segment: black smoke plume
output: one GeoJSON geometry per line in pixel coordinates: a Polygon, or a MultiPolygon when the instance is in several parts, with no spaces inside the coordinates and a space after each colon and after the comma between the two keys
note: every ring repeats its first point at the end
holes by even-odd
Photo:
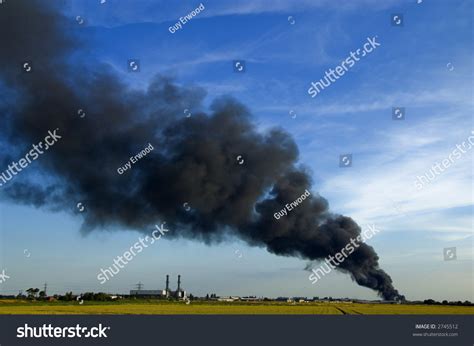
{"type": "MultiPolygon", "coordinates": [[[[249,109],[231,98],[216,99],[208,113],[200,111],[205,92],[201,89],[180,87],[165,77],[156,77],[145,91],[130,89],[111,67],[100,63],[79,64],[74,57],[85,46],[77,32],[84,29],[73,19],[65,18],[45,2],[16,0],[5,2],[0,11],[0,31],[2,35],[0,61],[1,118],[2,172],[12,162],[24,156],[33,144],[43,140],[49,130],[57,129],[62,139],[23,172],[1,187],[3,196],[15,202],[58,210],[73,209],[79,200],[85,207],[83,230],[129,228],[143,231],[160,220],[168,222],[169,236],[185,237],[213,243],[231,235],[239,237],[252,245],[265,247],[271,253],[311,260],[321,260],[340,251],[350,240],[360,234],[361,229],[351,218],[330,213],[326,199],[313,194],[287,216],[277,220],[272,215],[300,196],[307,189],[311,190],[311,177],[304,168],[297,166],[298,149],[290,135],[278,128],[260,134],[252,123],[249,109]],[[155,149],[121,176],[116,169],[149,144],[155,149]],[[33,70],[25,73],[22,65],[26,60],[33,70]],[[192,116],[188,118],[182,113],[185,108],[192,110],[192,116]],[[80,108],[87,115],[82,119],[77,113],[80,108]],[[236,159],[241,154],[244,164],[239,164],[236,159]],[[189,211],[182,207],[185,202],[191,207],[189,211]]],[[[385,299],[401,298],[388,275],[379,268],[378,257],[372,247],[363,244],[339,266],[339,270],[349,273],[358,284],[375,290],[385,299]]]]}

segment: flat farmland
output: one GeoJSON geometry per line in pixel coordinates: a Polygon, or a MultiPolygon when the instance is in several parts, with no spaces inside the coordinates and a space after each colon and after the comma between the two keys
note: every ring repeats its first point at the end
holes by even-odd
{"type": "Polygon", "coordinates": [[[299,303],[261,302],[236,302],[232,303],[214,302],[192,302],[188,304],[181,302],[167,302],[155,300],[124,300],[113,302],[84,302],[80,304],[76,302],[34,302],[23,300],[13,300],[0,300],[0,314],[66,314],[107,314],[122,315],[126,314],[139,315],[151,314],[156,315],[175,315],[198,314],[208,315],[217,314],[237,314],[254,315],[265,314],[274,315],[313,314],[317,315],[366,314],[384,314],[388,315],[401,314],[426,314],[430,315],[447,314],[474,314],[474,306],[461,306],[390,304],[333,303],[328,302],[318,303],[299,303]]]}

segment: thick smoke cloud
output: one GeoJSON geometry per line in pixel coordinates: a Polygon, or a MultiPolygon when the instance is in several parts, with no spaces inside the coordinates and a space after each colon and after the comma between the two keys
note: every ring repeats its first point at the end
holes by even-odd
{"type": "MultiPolygon", "coordinates": [[[[312,260],[320,260],[339,251],[362,231],[351,218],[329,213],[327,201],[314,193],[286,217],[276,220],[273,214],[300,196],[307,189],[311,190],[311,177],[304,168],[297,166],[298,150],[292,138],[280,128],[262,134],[252,125],[250,111],[240,103],[230,98],[216,100],[208,113],[199,112],[205,93],[202,89],[180,87],[165,77],[156,77],[145,91],[130,89],[108,65],[80,65],[72,56],[84,46],[76,37],[72,22],[38,1],[16,1],[4,3],[0,12],[0,29],[2,33],[0,88],[4,96],[0,101],[2,148],[1,171],[28,151],[33,143],[41,141],[48,131],[59,128],[61,141],[10,182],[1,187],[3,196],[15,202],[58,210],[72,210],[79,200],[85,205],[83,231],[117,228],[148,229],[159,220],[166,221],[171,235],[214,243],[230,235],[239,237],[254,246],[262,246],[274,254],[312,260]],[[155,149],[121,176],[117,169],[150,142],[155,149]],[[32,62],[33,72],[25,73],[21,68],[24,61],[32,62]],[[187,119],[183,113],[184,108],[193,109],[193,115],[187,119]],[[77,109],[85,109],[86,118],[77,116],[77,109]],[[245,162],[241,166],[236,159],[241,154],[245,162]],[[185,202],[189,203],[191,211],[182,207],[185,202]]],[[[375,290],[386,300],[400,297],[389,276],[379,268],[377,255],[372,247],[363,244],[342,263],[339,269],[350,274],[357,283],[375,290]]]]}

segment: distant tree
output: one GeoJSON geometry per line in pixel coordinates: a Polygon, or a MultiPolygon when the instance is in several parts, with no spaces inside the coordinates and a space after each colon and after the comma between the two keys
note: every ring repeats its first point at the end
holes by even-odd
{"type": "Polygon", "coordinates": [[[206,300],[209,300],[209,294],[206,295],[206,300]]]}
{"type": "Polygon", "coordinates": [[[81,298],[84,300],[94,300],[94,293],[92,292],[87,292],[82,294],[81,293],[81,298]]]}
{"type": "Polygon", "coordinates": [[[75,300],[74,299],[72,291],[70,292],[66,292],[66,294],[64,296],[64,300],[69,301],[75,300]]]}
{"type": "Polygon", "coordinates": [[[38,288],[30,288],[25,291],[28,293],[28,297],[29,299],[33,299],[36,298],[37,294],[38,294],[39,290],[38,288]]]}
{"type": "Polygon", "coordinates": [[[447,300],[443,300],[442,303],[443,305],[447,305],[448,303],[448,301],[447,300]]]}
{"type": "Polygon", "coordinates": [[[39,298],[40,298],[44,299],[46,296],[46,292],[44,291],[40,291],[39,294],[39,298]]]}
{"type": "Polygon", "coordinates": [[[93,299],[93,300],[100,301],[105,301],[112,300],[110,296],[110,295],[100,292],[102,293],[98,293],[94,294],[93,299]]]}

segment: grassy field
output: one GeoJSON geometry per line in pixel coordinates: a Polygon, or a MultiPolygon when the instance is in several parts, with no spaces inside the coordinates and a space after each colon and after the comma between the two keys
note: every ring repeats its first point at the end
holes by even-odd
{"type": "Polygon", "coordinates": [[[414,305],[370,304],[348,303],[300,303],[254,302],[250,303],[236,302],[232,303],[214,302],[193,302],[188,305],[182,302],[169,302],[153,300],[124,300],[117,302],[85,302],[81,304],[77,302],[32,302],[24,300],[0,300],[0,314],[136,314],[153,314],[164,315],[187,314],[288,314],[315,314],[319,315],[326,314],[338,315],[343,314],[390,314],[474,314],[474,307],[462,306],[414,305]]]}

